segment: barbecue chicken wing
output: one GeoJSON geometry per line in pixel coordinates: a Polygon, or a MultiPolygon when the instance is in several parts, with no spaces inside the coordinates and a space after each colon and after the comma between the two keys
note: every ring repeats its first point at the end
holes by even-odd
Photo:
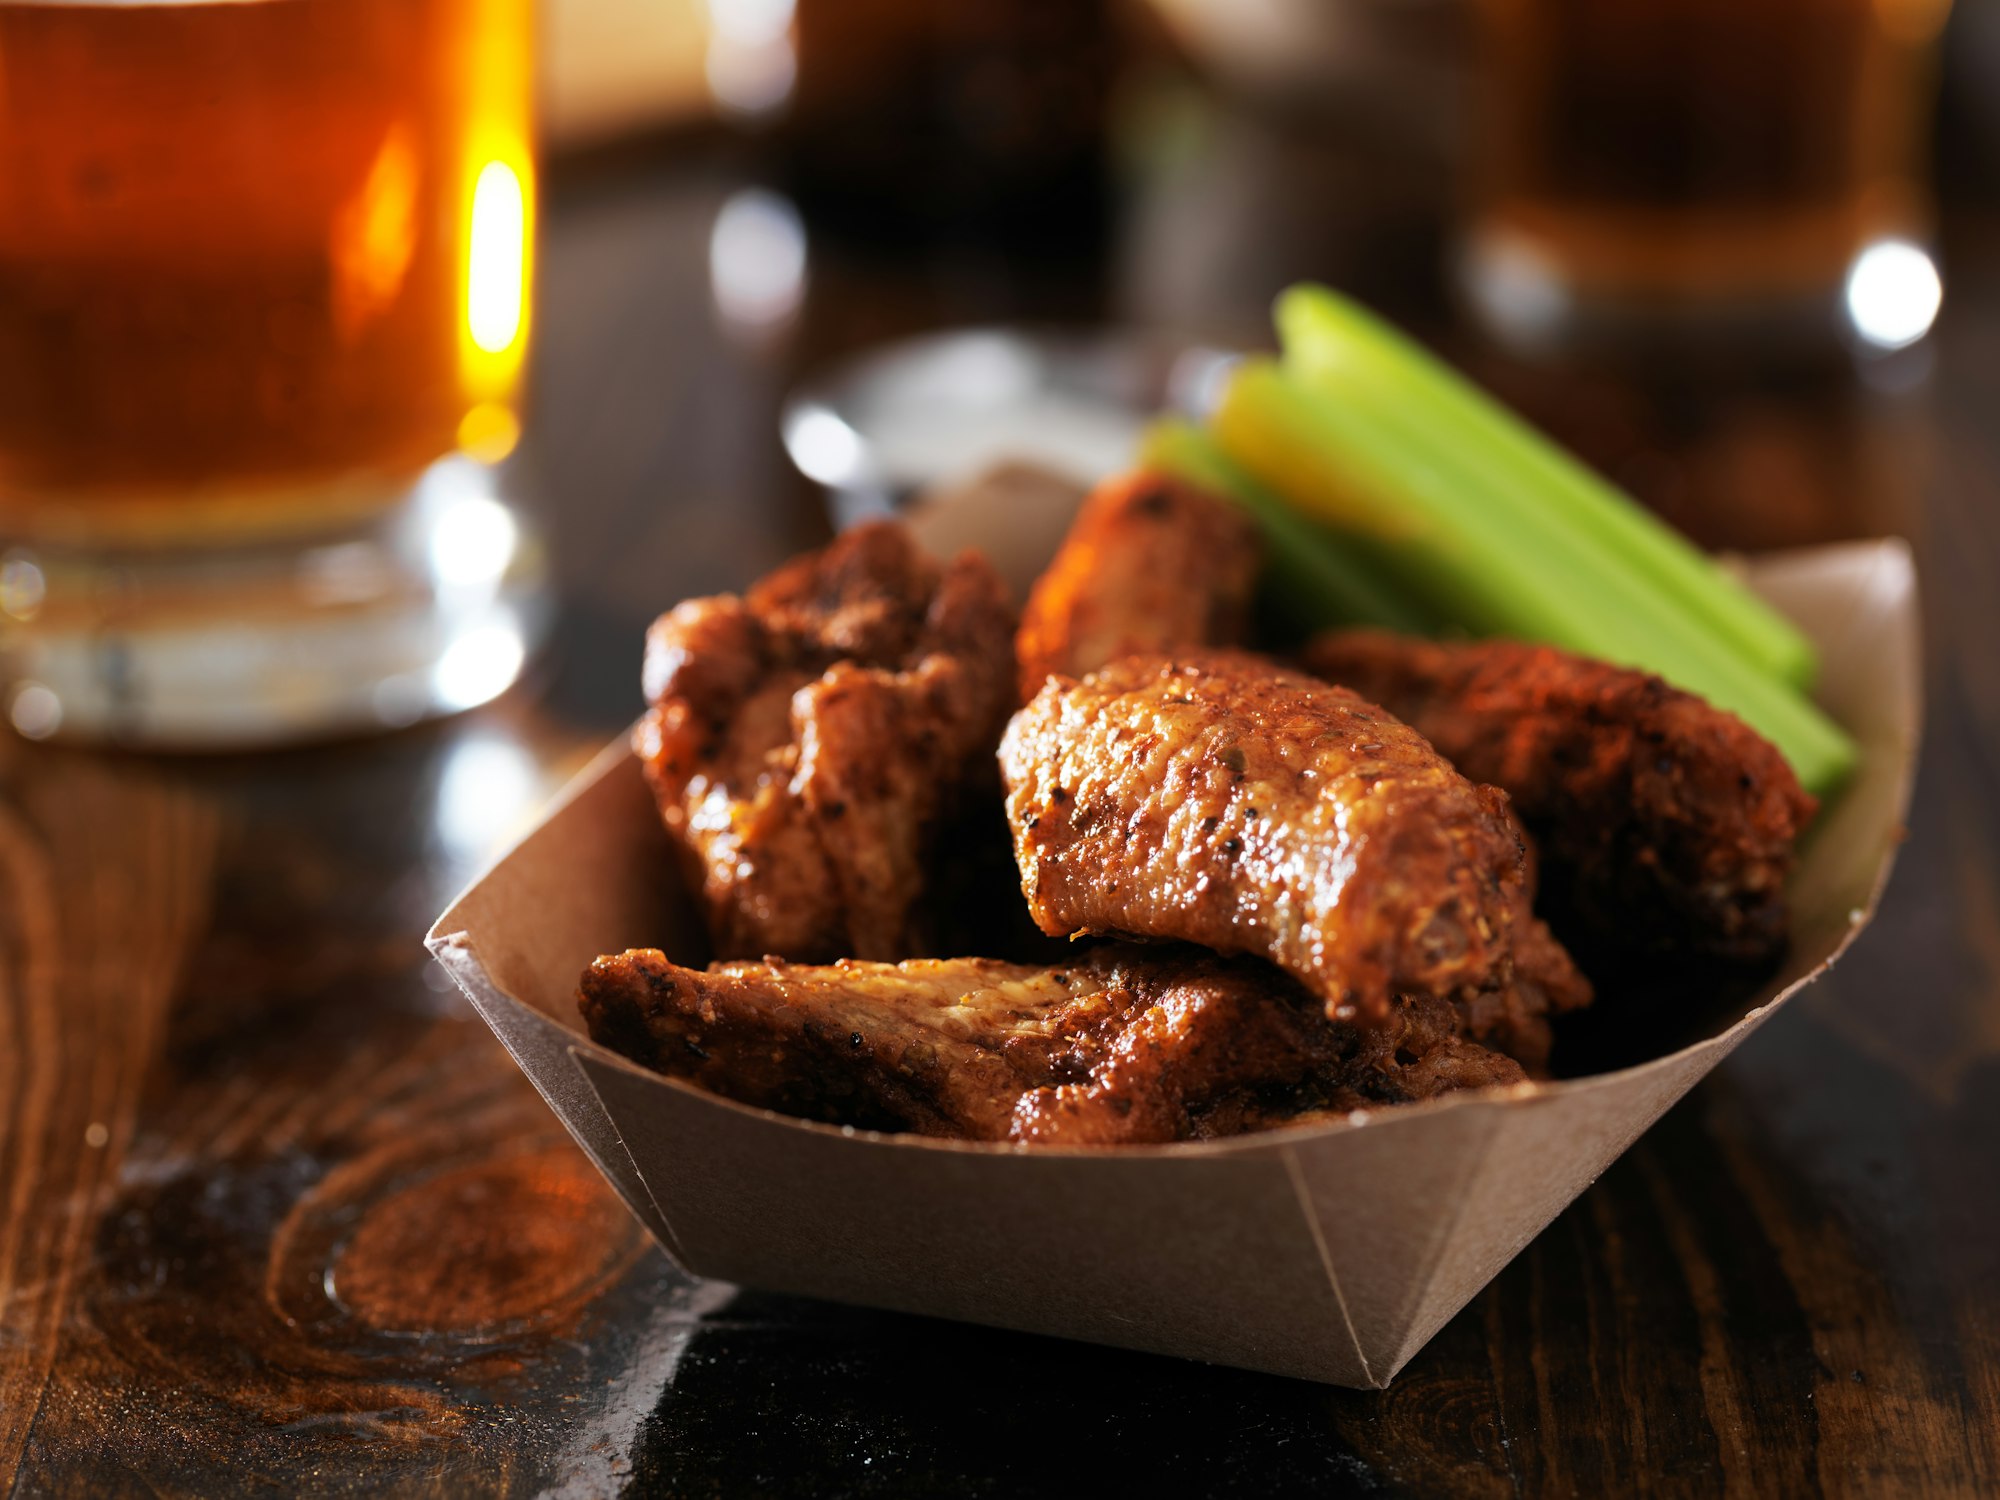
{"type": "MultiPolygon", "coordinates": [[[[1000,749],[1016,854],[1031,912],[1044,931],[1175,939],[1268,958],[1317,993],[1335,1016],[1381,1014],[1393,994],[1469,997],[1511,984],[1517,931],[1531,921],[1523,844],[1501,792],[1469,783],[1412,729],[1359,697],[1243,652],[1193,652],[1171,657],[1126,657],[1078,681],[1054,678],[1012,719],[1000,749]]],[[[1563,984],[1583,984],[1564,967],[1563,984]]]]}
{"type": "Polygon", "coordinates": [[[925,847],[957,797],[990,770],[990,756],[1011,696],[1011,616],[1002,584],[982,558],[968,552],[942,567],[923,553],[898,524],[882,522],[859,528],[768,576],[743,596],[688,600],[656,621],[648,634],[644,680],[651,706],[634,737],[666,825],[684,849],[718,954],[898,958],[925,951],[918,910],[925,847]]]}
{"type": "Polygon", "coordinates": [[[1797,837],[1816,809],[1779,752],[1735,717],[1652,676],[1545,648],[1501,641],[1440,644],[1374,631],[1350,631],[1320,637],[1302,655],[1307,670],[1383,704],[1417,728],[1468,777],[1505,788],[1539,848],[1544,911],[1577,952],[1608,967],[1690,956],[1758,969],[1777,961],[1788,938],[1785,888],[1797,837]]]}
{"type": "Polygon", "coordinates": [[[1260,545],[1252,521],[1234,505],[1159,473],[1143,471],[1105,482],[1084,502],[1059,552],[1031,591],[1016,639],[1022,701],[1032,697],[1051,674],[1079,677],[1125,655],[1240,643],[1246,638],[1260,559],[1260,545]]]}
{"type": "Polygon", "coordinates": [[[1182,950],[1109,945],[1078,953],[1064,968],[1030,967],[979,959],[800,966],[777,962],[717,964],[705,972],[677,967],[651,949],[597,959],[583,977],[579,1004],[593,1038],[642,1064],[746,1103],[832,1123],[970,1139],[1066,1145],[1149,1143],[1240,1133],[1317,1113],[1428,1098],[1450,1090],[1518,1082],[1524,1076],[1515,1062],[1460,1038],[1451,1006],[1434,998],[1396,1003],[1381,1026],[1359,1027],[1329,1020],[1316,999],[1269,966],[1182,950]]]}

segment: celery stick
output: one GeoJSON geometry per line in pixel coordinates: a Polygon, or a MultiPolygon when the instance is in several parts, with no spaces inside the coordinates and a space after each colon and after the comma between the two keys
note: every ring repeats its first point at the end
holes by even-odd
{"type": "Polygon", "coordinates": [[[1408,338],[1352,301],[1320,286],[1300,285],[1281,295],[1275,311],[1288,369],[1341,394],[1367,392],[1433,430],[1437,441],[1451,444],[1489,483],[1495,505],[1542,507],[1581,537],[1612,555],[1759,668],[1802,689],[1809,688],[1818,667],[1812,645],[1792,623],[1729,575],[1685,538],[1408,338]]]}
{"type": "MultiPolygon", "coordinates": [[[[1417,598],[1426,612],[1454,621],[1474,633],[1552,637],[1569,630],[1577,611],[1567,592],[1545,588],[1546,574],[1528,537],[1502,524],[1438,462],[1436,453],[1411,448],[1399,431],[1349,403],[1336,403],[1288,375],[1270,360],[1246,360],[1231,380],[1214,420],[1214,433],[1228,456],[1350,546],[1377,558],[1398,589],[1417,598]]],[[[1596,604],[1607,609],[1613,599],[1606,593],[1596,604]]],[[[1596,580],[1584,579],[1581,588],[1598,589],[1596,580]]]]}
{"type": "Polygon", "coordinates": [[[1269,360],[1246,361],[1231,382],[1214,422],[1224,453],[1307,514],[1345,536],[1372,542],[1394,582],[1475,634],[1532,640],[1652,671],[1742,717],[1781,749],[1806,787],[1819,796],[1833,791],[1853,767],[1854,747],[1844,733],[1799,694],[1756,669],[1705,629],[1694,628],[1656,594],[1597,571],[1596,560],[1546,519],[1530,526],[1490,503],[1436,444],[1413,441],[1410,432],[1359,402],[1342,401],[1287,375],[1269,360]]]}
{"type": "Polygon", "coordinates": [[[1272,596],[1292,621],[1309,630],[1364,623],[1411,633],[1429,633],[1439,622],[1384,582],[1365,562],[1256,481],[1225,455],[1207,432],[1189,422],[1161,420],[1150,427],[1141,446],[1141,462],[1177,475],[1201,488],[1240,505],[1255,518],[1264,541],[1264,577],[1272,596]]]}

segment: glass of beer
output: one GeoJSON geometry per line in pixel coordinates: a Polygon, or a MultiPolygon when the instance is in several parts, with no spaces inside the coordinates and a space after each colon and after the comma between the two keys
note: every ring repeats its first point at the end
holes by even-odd
{"type": "Polygon", "coordinates": [[[0,0],[0,667],[6,717],[21,734],[165,746],[260,745],[406,723],[491,698],[516,676],[535,626],[535,555],[505,497],[529,333],[536,188],[531,132],[533,0],[0,0]]]}
{"type": "Polygon", "coordinates": [[[1928,230],[1924,159],[1935,45],[1950,0],[1480,0],[1484,46],[1477,182],[1464,270],[1474,303],[1500,331],[1530,343],[1604,331],[1703,335],[1712,330],[1820,329],[1843,315],[1864,343],[1895,345],[1920,336],[1936,309],[1937,280],[1922,249],[1928,230]]]}

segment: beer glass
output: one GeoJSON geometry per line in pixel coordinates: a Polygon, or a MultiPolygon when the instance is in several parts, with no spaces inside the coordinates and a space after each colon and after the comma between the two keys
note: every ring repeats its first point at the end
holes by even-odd
{"type": "Polygon", "coordinates": [[[0,656],[7,717],[21,734],[174,746],[254,745],[403,723],[491,698],[516,676],[534,626],[534,553],[505,497],[505,460],[521,433],[521,374],[529,335],[536,184],[531,139],[532,0],[0,0],[0,656]]]}
{"type": "Polygon", "coordinates": [[[1936,277],[1921,249],[1928,230],[1924,159],[1934,45],[1950,0],[1481,0],[1484,99],[1476,150],[1478,174],[1466,265],[1473,300],[1501,330],[1528,339],[1608,331],[1804,330],[1846,313],[1862,341],[1891,346],[1919,336],[1936,310],[1936,277]]]}

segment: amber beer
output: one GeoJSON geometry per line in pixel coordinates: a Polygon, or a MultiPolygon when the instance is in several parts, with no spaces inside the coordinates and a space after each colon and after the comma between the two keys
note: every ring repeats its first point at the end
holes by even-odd
{"type": "Polygon", "coordinates": [[[1676,299],[1784,294],[1836,283],[1849,261],[1868,241],[1922,229],[1922,136],[1931,52],[1949,0],[1482,0],[1487,68],[1477,245],[1540,259],[1559,279],[1584,292],[1676,299]]]}
{"type": "Polygon", "coordinates": [[[135,532],[152,536],[289,526],[396,494],[396,484],[454,449],[494,457],[513,444],[526,322],[535,189],[530,146],[530,0],[233,0],[229,3],[0,3],[0,534],[135,532]]]}

